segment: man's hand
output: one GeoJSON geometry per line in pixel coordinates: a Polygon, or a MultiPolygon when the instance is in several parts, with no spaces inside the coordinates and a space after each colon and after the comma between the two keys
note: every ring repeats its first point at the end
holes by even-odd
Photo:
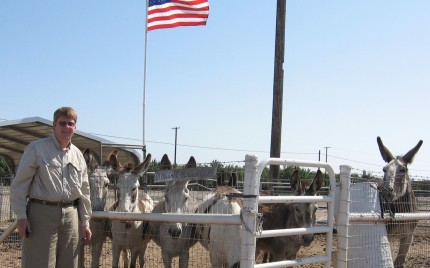
{"type": "Polygon", "coordinates": [[[83,228],[82,226],[82,231],[83,235],[82,240],[85,244],[86,243],[90,241],[92,237],[92,233],[89,227],[90,226],[84,226],[83,228]]]}
{"type": "Polygon", "coordinates": [[[17,225],[18,231],[21,236],[25,236],[24,235],[28,238],[31,232],[30,224],[28,220],[29,219],[19,219],[17,225]]]}

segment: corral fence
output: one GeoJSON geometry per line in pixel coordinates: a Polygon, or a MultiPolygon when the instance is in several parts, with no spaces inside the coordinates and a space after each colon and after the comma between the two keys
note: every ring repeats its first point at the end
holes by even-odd
{"type": "MultiPolygon", "coordinates": [[[[399,239],[399,236],[387,234],[386,225],[388,223],[397,225],[401,231],[401,235],[408,233],[408,227],[411,221],[419,222],[413,236],[414,238],[405,262],[404,267],[430,267],[430,230],[430,216],[429,209],[430,203],[429,192],[421,190],[415,192],[419,212],[413,213],[397,213],[393,215],[386,211],[381,210],[380,197],[375,180],[368,180],[351,177],[351,166],[340,166],[340,182],[337,192],[336,212],[337,240],[337,256],[335,266],[340,267],[394,267],[393,263],[402,244],[407,242],[399,239]]],[[[419,186],[422,182],[413,180],[412,185],[419,186]]]]}
{"type": "MultiPolygon", "coordinates": [[[[367,198],[365,194],[373,188],[354,188],[359,183],[351,178],[351,167],[341,165],[340,182],[336,185],[334,170],[326,163],[307,161],[271,158],[259,162],[256,156],[248,154],[245,158],[245,172],[242,177],[243,181],[239,184],[243,195],[244,206],[240,215],[175,214],[163,213],[155,213],[139,214],[112,212],[94,212],[92,218],[98,219],[168,222],[182,222],[204,224],[219,224],[242,225],[241,246],[241,267],[283,267],[298,266],[307,268],[314,267],[362,267],[367,264],[374,263],[373,258],[380,263],[376,265],[366,265],[370,267],[392,267],[392,257],[384,257],[387,251],[393,250],[386,240],[385,228],[381,227],[386,219],[381,220],[381,214],[376,211],[377,206],[371,198],[367,198]],[[326,194],[318,196],[293,196],[289,195],[271,196],[260,196],[261,176],[264,168],[271,165],[306,167],[323,169],[328,173],[329,183],[326,194]],[[318,211],[317,225],[311,228],[300,228],[277,230],[261,230],[258,214],[258,203],[299,203],[301,202],[316,202],[327,210],[318,211]],[[299,252],[298,259],[267,263],[261,263],[261,259],[255,251],[256,239],[266,237],[295,235],[312,233],[318,238],[308,247],[299,252]],[[356,204],[362,202],[366,203],[362,209],[354,211],[356,204]],[[367,225],[359,227],[351,226],[358,222],[367,225]]],[[[2,227],[0,238],[0,267],[20,267],[20,239],[15,230],[16,223],[9,207],[9,185],[0,187],[1,215],[6,215],[1,219],[2,227]]],[[[418,242],[428,246],[417,245],[422,250],[418,253],[413,253],[414,257],[419,255],[423,257],[419,263],[410,263],[404,267],[428,267],[430,263],[425,263],[430,254],[428,225],[429,219],[428,210],[414,215],[404,216],[416,218],[419,222],[418,231],[420,235],[418,242]]],[[[189,267],[210,267],[208,253],[198,244],[191,249],[189,267]]],[[[155,245],[150,245],[145,254],[145,267],[163,267],[159,248],[155,245]]],[[[111,267],[112,245],[109,238],[104,244],[102,267],[111,267]]],[[[211,191],[201,186],[206,184],[202,182],[196,182],[190,186],[196,189],[191,191],[197,199],[201,200],[211,191]]],[[[163,196],[163,185],[146,185],[146,190],[155,201],[163,196]]],[[[428,195],[420,198],[420,211],[429,207],[428,195]]],[[[86,266],[91,264],[91,260],[86,260],[86,266]]],[[[85,255],[90,258],[90,254],[85,255]]]]}

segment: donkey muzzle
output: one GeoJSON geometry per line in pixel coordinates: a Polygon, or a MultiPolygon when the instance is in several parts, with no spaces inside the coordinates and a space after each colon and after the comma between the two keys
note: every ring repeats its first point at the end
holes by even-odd
{"type": "Polygon", "coordinates": [[[306,247],[310,246],[314,239],[314,238],[313,234],[304,234],[301,239],[302,241],[302,246],[306,247]]]}
{"type": "Polygon", "coordinates": [[[170,228],[168,231],[169,235],[173,238],[171,239],[178,239],[180,236],[182,232],[182,230],[180,229],[176,229],[170,228]]]}
{"type": "Polygon", "coordinates": [[[393,188],[391,187],[386,187],[382,185],[379,185],[377,188],[379,192],[380,192],[382,196],[385,200],[385,201],[390,202],[395,200],[396,199],[396,195],[393,188]]]}

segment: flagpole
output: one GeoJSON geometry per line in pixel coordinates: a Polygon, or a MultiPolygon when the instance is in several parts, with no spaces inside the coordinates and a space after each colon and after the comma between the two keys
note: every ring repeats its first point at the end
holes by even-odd
{"type": "Polygon", "coordinates": [[[143,120],[142,139],[143,145],[142,149],[143,153],[143,159],[147,158],[146,157],[146,151],[145,130],[145,121],[146,101],[146,79],[147,59],[147,50],[148,30],[148,12],[149,0],[146,0],[146,7],[145,28],[145,32],[144,53],[144,71],[143,92],[143,120]]]}

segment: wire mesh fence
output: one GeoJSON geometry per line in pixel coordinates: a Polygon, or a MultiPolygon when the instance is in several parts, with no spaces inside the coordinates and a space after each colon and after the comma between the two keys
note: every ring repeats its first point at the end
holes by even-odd
{"type": "MultiPolygon", "coordinates": [[[[429,220],[419,220],[417,227],[414,232],[413,240],[406,259],[405,267],[430,267],[430,243],[429,220]]],[[[17,232],[13,232],[3,243],[0,243],[0,267],[20,267],[21,257],[21,238],[17,232]]],[[[9,179],[3,179],[0,184],[0,233],[12,223],[16,219],[10,210],[9,193],[9,179]]],[[[189,267],[211,267],[209,251],[203,247],[200,240],[189,249],[189,267]]],[[[150,241],[144,255],[144,259],[145,267],[163,267],[163,260],[160,246],[152,241],[150,241]]],[[[316,234],[315,239],[309,247],[302,247],[298,253],[298,258],[302,258],[321,255],[324,254],[326,239],[325,235],[316,234]]],[[[191,181],[189,187],[191,196],[200,202],[207,196],[213,186],[209,187],[203,183],[198,181],[191,181]]],[[[108,238],[104,242],[102,247],[99,267],[112,267],[112,240],[107,233],[108,238]]],[[[430,192],[423,190],[415,190],[419,211],[426,212],[430,212],[430,192]]],[[[156,202],[163,197],[164,185],[144,185],[140,191],[142,194],[145,190],[156,202]]],[[[93,260],[91,255],[93,250],[91,244],[84,247],[84,254],[83,263],[85,267],[91,267],[93,260]]],[[[388,236],[388,248],[392,257],[396,255],[400,243],[398,239],[388,236]]],[[[327,210],[321,203],[317,213],[317,224],[322,226],[326,223],[327,217],[327,210]]],[[[366,244],[352,246],[348,249],[353,251],[365,247],[369,247],[371,252],[375,254],[381,247],[381,245],[373,245],[368,243],[366,244]]],[[[113,188],[109,188],[108,197],[106,207],[110,207],[114,203],[115,197],[115,192],[113,188]]],[[[263,253],[259,251],[256,255],[257,264],[263,262],[263,253]]],[[[364,229],[368,229],[376,223],[360,223],[364,229]]],[[[174,267],[179,267],[179,257],[174,257],[172,263],[174,267]]],[[[337,234],[333,234],[333,249],[336,250],[337,244],[337,234]]],[[[361,240],[369,242],[371,234],[360,234],[364,237],[361,240]]],[[[314,264],[298,266],[304,268],[319,267],[314,264]]],[[[120,260],[120,267],[123,267],[125,257],[123,253],[120,260]]],[[[280,195],[284,194],[290,195],[289,189],[285,189],[285,191],[276,193],[280,195]]],[[[361,178],[354,178],[352,183],[357,183],[364,180],[361,178]]],[[[376,256],[366,255],[361,258],[366,259],[376,256]]],[[[225,239],[224,243],[231,243],[225,239]]],[[[414,185],[419,185],[419,182],[415,182],[414,185]]],[[[240,181],[237,186],[240,187],[240,181]]]]}

